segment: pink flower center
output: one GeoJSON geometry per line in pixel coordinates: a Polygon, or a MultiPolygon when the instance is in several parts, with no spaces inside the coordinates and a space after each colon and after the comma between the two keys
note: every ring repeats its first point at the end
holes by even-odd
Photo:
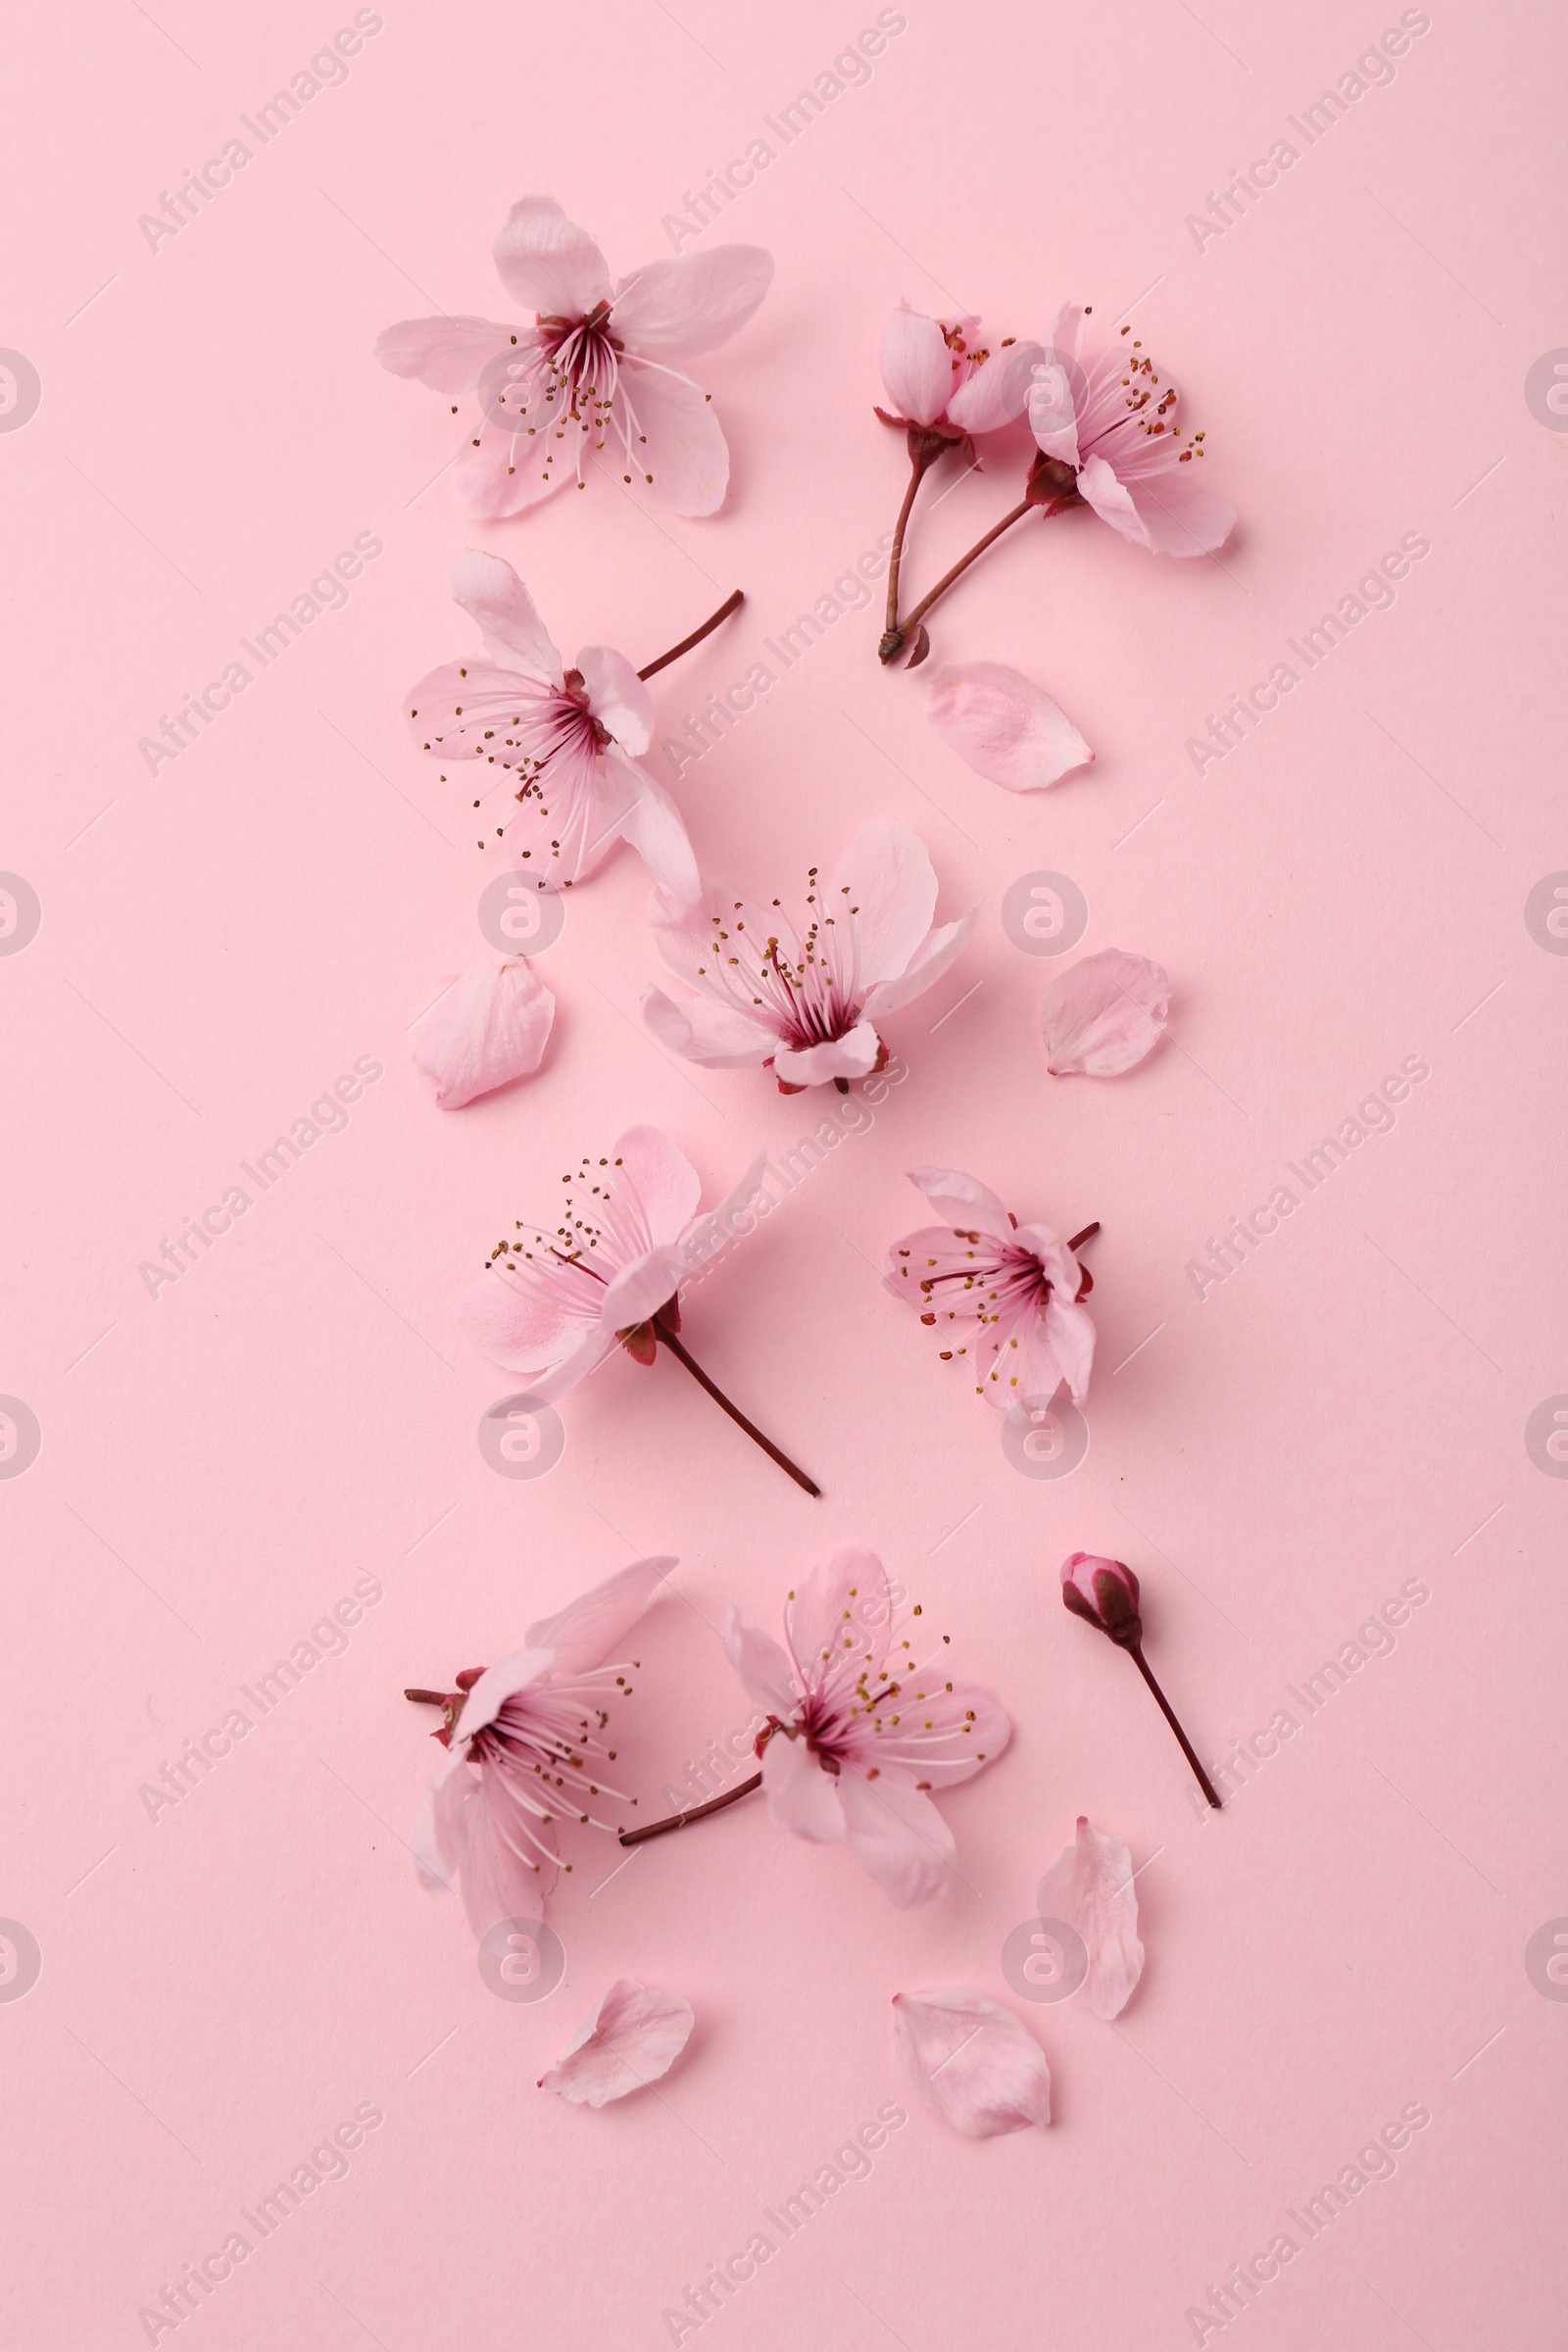
{"type": "Polygon", "coordinates": [[[760,921],[737,901],[729,917],[712,916],[712,947],[696,975],[754,1018],[760,1016],[786,1047],[799,1051],[846,1036],[858,1024],[862,1002],[858,908],[850,903],[849,886],[841,887],[842,906],[834,915],[821,911],[817,868],[809,868],[807,906],[811,910],[802,931],[785,916],[773,927],[770,912],[760,921]]]}

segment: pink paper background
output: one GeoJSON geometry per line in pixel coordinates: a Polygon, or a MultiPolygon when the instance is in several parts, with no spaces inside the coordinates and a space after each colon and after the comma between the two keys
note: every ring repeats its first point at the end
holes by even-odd
{"type": "MultiPolygon", "coordinates": [[[[459,445],[438,396],[383,375],[369,358],[386,322],[441,307],[506,316],[488,247],[512,199],[554,190],[621,270],[669,248],[662,223],[877,12],[387,6],[341,87],[325,90],[176,239],[137,227],[354,14],[288,5],[30,12],[16,29],[1,341],[36,368],[41,405],[2,437],[6,755],[0,866],[25,877],[43,921],[1,964],[10,1143],[4,1158],[0,1387],[37,1416],[43,1446],[25,1475],[0,1482],[7,1827],[0,1910],[43,1954],[26,1997],[0,2001],[9,2345],[112,2346],[361,2102],[385,2119],[179,2330],[193,2345],[343,2351],[671,2339],[662,2313],[898,2096],[888,1998],[897,1988],[965,1982],[1007,2001],[1041,2037],[1056,2081],[1050,2132],[968,2145],[922,2111],[699,2332],[730,2348],[1072,2345],[1079,2352],[1195,2340],[1186,2315],[1405,2106],[1431,2111],[1390,2179],[1374,2181],[1208,2342],[1382,2351],[1561,2343],[1563,2040],[1568,2011],[1526,1946],[1568,1910],[1561,1837],[1561,1530],[1568,1495],[1526,1452],[1529,1415],[1563,1390],[1559,1023],[1567,964],[1527,895],[1568,861],[1559,772],[1563,430],[1526,372],[1567,339],[1561,256],[1560,19],[1524,1],[1434,8],[1388,85],[1368,91],[1272,189],[1200,252],[1188,222],[1400,13],[911,5],[864,86],[846,90],[706,234],[758,240],[778,257],[755,323],[704,368],[733,457],[720,517],[686,523],[611,485],[475,527],[432,478],[459,445]],[[1068,294],[1184,382],[1242,526],[1221,561],[1147,560],[1087,518],[1017,532],[935,618],[937,657],[1009,660],[1060,697],[1099,763],[1049,796],[1019,801],[971,776],[923,719],[923,683],[881,671],[874,610],[842,619],[676,787],[704,866],[771,893],[895,813],[930,843],[946,913],[984,901],[976,945],[932,997],[888,1025],[911,1075],[691,1298],[691,1345],[817,1474],[808,1502],[715,1414],[674,1366],[612,1365],[562,1408],[566,1445],[533,1481],[499,1477],[480,1456],[483,1408],[520,1385],[466,1348],[455,1305],[504,1224],[622,1126],[656,1118],[716,1188],[761,1144],[779,1157],[815,1126],[823,1100],[675,1066],[642,1034],[636,1004],[655,968],[629,855],[575,899],[542,968],[561,1000],[541,1076],[457,1116],[438,1115],[406,1047],[433,977],[485,953],[463,796],[417,761],[399,701],[420,671],[472,642],[447,598],[453,554],[468,542],[516,564],[560,637],[653,657],[739,583],[747,609],[657,688],[662,734],[740,675],[889,526],[901,450],[871,416],[875,338],[899,296],[1036,333],[1068,294]],[[942,1905],[897,1914],[844,1853],[788,1842],[755,1804],[645,1851],[607,1884],[615,1850],[585,1833],[553,1912],[566,1980],[540,2004],[486,1988],[461,1915],[415,1886],[404,1838],[432,1751],[402,1691],[512,1647],[534,1616],[645,1549],[679,1553],[678,1592],[649,1620],[620,1768],[646,1805],[749,1713],[710,1630],[730,1597],[770,1624],[785,1588],[835,1541],[873,1544],[1016,1725],[1009,1755],[949,1802],[962,1874],[942,1905]],[[1088,1457],[1064,1480],[1020,1474],[999,1427],[875,1280],[882,1253],[918,1217],[903,1171],[951,1163],[989,1180],[1023,1215],[1102,1224],[1088,1457]],[[1007,888],[1042,868],[1087,897],[1085,950],[1118,944],[1159,957],[1176,986],[1172,1041],[1115,1083],[1045,1077],[1034,1009],[1053,962],[1018,953],[1000,913],[1007,888]],[[1126,1556],[1147,1580],[1152,1651],[1205,1756],[1223,1760],[1408,1579],[1431,1596],[1214,1820],[1136,1679],[1055,1598],[1055,1565],[1079,1545],[1126,1556]],[[1029,2005],[1002,1975],[1002,1947],[1083,1808],[1131,1843],[1150,1965],[1113,2030],[1071,2004],[1029,2005]],[[597,2116],[551,2100],[534,2079],[617,1973],[683,1990],[700,2030],[661,2092],[597,2116]],[[342,610],[325,615],[177,760],[151,776],[136,749],[360,532],[383,544],[342,610]],[[333,1134],[155,1301],[137,1268],[362,1055],[385,1068],[333,1134]],[[1431,543],[1374,613],[1230,756],[1196,774],[1186,744],[1405,534],[1431,543]],[[1185,1270],[1405,1056],[1431,1067],[1400,1107],[1242,1267],[1200,1300],[1185,1270]],[[363,1577],[385,1595],[323,1663],[155,1824],[137,1794],[363,1577]]],[[[909,578],[926,583],[1012,496],[1010,461],[928,504],[909,578]]]]}

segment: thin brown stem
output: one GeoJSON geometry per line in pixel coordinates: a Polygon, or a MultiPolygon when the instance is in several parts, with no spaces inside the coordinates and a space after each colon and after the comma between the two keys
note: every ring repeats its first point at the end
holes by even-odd
{"type": "Polygon", "coordinates": [[[973,563],[1005,531],[1034,509],[1035,503],[1026,497],[1011,510],[949,569],[904,619],[900,632],[901,639],[906,638],[914,631],[925,614],[973,563]]]}
{"type": "MultiPolygon", "coordinates": [[[[889,578],[885,624],[888,637],[901,641],[898,606],[903,548],[907,525],[920,483],[925,473],[941,453],[941,447],[922,448],[910,445],[910,476],[896,522],[889,562],[889,578]]],[[[913,443],[913,434],[907,437],[913,443]]]]}
{"type": "Polygon", "coordinates": [[[819,1497],[821,1489],[769,1440],[728,1399],[691,1355],[682,1343],[665,1325],[656,1319],[654,1327],[658,1339],[685,1367],[705,1391],[757,1445],[809,1495],[819,1497]]]}
{"type": "Polygon", "coordinates": [[[691,1810],[631,1831],[622,1831],[618,1838],[622,1846],[634,1846],[724,1809],[761,1787],[762,1775],[760,1771],[735,1788],[691,1810]]]}
{"type": "Polygon", "coordinates": [[[1222,1808],[1222,1801],[1156,1681],[1144,1656],[1141,1645],[1131,1644],[1130,1653],[1151,1690],[1176,1738],[1210,1806],[1217,1810],[1222,1808]]]}
{"type": "Polygon", "coordinates": [[[448,1694],[417,1689],[405,1689],[405,1698],[416,1703],[444,1707],[447,1703],[448,1694]]]}
{"type": "Polygon", "coordinates": [[[744,592],[737,589],[702,625],[637,673],[640,680],[647,680],[699,644],[744,602],[744,592]]]}
{"type": "Polygon", "coordinates": [[[1068,1249],[1074,1251],[1097,1235],[1102,1227],[1098,1220],[1093,1222],[1070,1239],[1067,1245],[1068,1249]]]}

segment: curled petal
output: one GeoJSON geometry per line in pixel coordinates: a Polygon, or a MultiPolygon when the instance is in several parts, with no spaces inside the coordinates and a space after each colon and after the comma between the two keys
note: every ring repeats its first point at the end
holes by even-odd
{"type": "Polygon", "coordinates": [[[695,2024],[693,2008],[682,1996],[645,1986],[633,1978],[617,1979],[595,2011],[581,2023],[567,2048],[540,2080],[538,2087],[550,2089],[572,2103],[599,2108],[664,2077],[684,2048],[695,2024]]]}
{"type": "Polygon", "coordinates": [[[737,1606],[730,1604],[721,1623],[721,1639],[727,1654],[749,1694],[765,1713],[792,1723],[798,1709],[800,1694],[791,1662],[780,1644],[769,1635],[742,1623],[737,1606]]]}
{"type": "Polygon", "coordinates": [[[949,422],[971,434],[997,429],[1020,416],[1030,398],[1033,370],[1046,357],[1039,343],[1024,341],[998,349],[953,395],[948,404],[949,422]]]}
{"type": "Polygon", "coordinates": [[[983,1994],[965,1987],[950,1987],[894,1995],[896,2049],[901,2072],[913,2093],[967,2137],[980,2138],[1050,2123],[1050,2071],[1042,2051],[1014,2014],[983,1994]]]}
{"type": "Polygon", "coordinates": [[[897,977],[876,983],[867,993],[862,1010],[867,1019],[874,1020],[903,1007],[932,987],[959,956],[967,945],[976,921],[977,909],[972,908],[954,922],[931,930],[914,953],[905,970],[897,977]]]}
{"type": "Polygon", "coordinates": [[[1137,1935],[1137,1901],[1129,1850],[1124,1842],[1097,1832],[1084,1815],[1077,1819],[1075,1839],[1042,1877],[1036,1895],[1039,1919],[1062,1922],[1074,1929],[1085,1946],[1089,1965],[1078,1998],[1096,2015],[1108,2021],[1120,2013],[1139,1982],[1144,1964],[1144,1948],[1137,1935]]]}
{"type": "Polygon", "coordinates": [[[651,694],[627,659],[612,648],[592,645],[579,651],[575,664],[584,681],[592,712],[627,754],[641,755],[652,740],[654,710],[651,694]]]}
{"type": "Polygon", "coordinates": [[[868,1075],[875,1066],[882,1045],[872,1022],[863,1019],[845,1035],[803,1049],[779,1048],[772,1058],[775,1075],[788,1086],[808,1087],[834,1078],[857,1079],[868,1075]]]}
{"type": "Polygon", "coordinates": [[[898,416],[917,425],[930,425],[943,416],[955,378],[954,360],[937,319],[913,311],[906,302],[892,314],[883,332],[879,354],[880,373],[898,416]]]}
{"type": "Polygon", "coordinates": [[[637,765],[614,746],[607,747],[603,762],[607,773],[616,776],[627,792],[628,804],[617,824],[621,836],[641,857],[653,883],[648,911],[651,923],[667,918],[694,903],[702,892],[699,869],[680,812],[670,795],[644,767],[637,765]]]}
{"type": "Polygon", "coordinates": [[[1220,548],[1235,527],[1236,512],[1198,477],[1198,465],[1176,462],[1159,469],[1119,476],[1102,457],[1091,456],[1078,476],[1078,488],[1085,501],[1120,534],[1145,550],[1176,557],[1196,557],[1220,548]]]}
{"type": "Polygon", "coordinates": [[[532,597],[510,563],[487,551],[468,549],[455,561],[451,583],[452,598],[480,625],[489,652],[505,673],[519,664],[524,674],[559,689],[563,678],[562,662],[532,597]]]}
{"type": "Polygon", "coordinates": [[[1025,792],[1047,788],[1073,769],[1092,762],[1096,755],[1051,695],[1009,665],[989,661],[947,665],[933,681],[927,699],[927,718],[940,735],[972,770],[1010,791],[1025,792]]]}
{"type": "Polygon", "coordinates": [[[1142,1062],[1163,1035],[1170,1004],[1170,982],[1163,968],[1150,958],[1109,948],[1081,959],[1047,988],[1042,1007],[1048,1068],[1054,1075],[1084,1074],[1102,1076],[1121,1074],[1142,1062]]]}
{"type": "Polygon", "coordinates": [[[762,1771],[763,1788],[772,1819],[780,1826],[812,1842],[835,1842],[846,1835],[845,1807],[840,1800],[840,1781],[825,1771],[804,1737],[792,1738],[780,1732],[769,1740],[763,1752],[762,1771]]]}
{"type": "Polygon", "coordinates": [[[975,1179],[961,1172],[923,1166],[907,1171],[908,1180],[922,1192],[934,1212],[946,1222],[955,1226],[977,1227],[994,1236],[1004,1236],[1009,1229],[1008,1214],[997,1197],[975,1179]]]}
{"type": "Polygon", "coordinates": [[[499,963],[492,962],[447,978],[441,997],[414,1023],[411,1033],[414,1060],[435,1082],[437,1106],[449,1111],[539,1069],[554,1021],[555,999],[521,956],[499,963]]]}
{"type": "Polygon", "coordinates": [[[552,1655],[552,1673],[575,1676],[614,1660],[622,1653],[625,1637],[647,1609],[665,1577],[679,1564],[673,1556],[662,1555],[634,1562],[570,1602],[563,1611],[528,1628],[524,1639],[529,1649],[547,1649],[552,1655]]]}
{"type": "Polygon", "coordinates": [[[590,234],[569,220],[555,197],[534,194],[515,201],[494,242],[494,258],[501,278],[512,298],[543,318],[581,318],[612,294],[609,269],[602,252],[590,234]]]}
{"type": "Polygon", "coordinates": [[[932,925],[937,897],[937,881],[925,845],[911,827],[900,820],[882,818],[870,821],[849,848],[839,867],[838,882],[848,888],[850,903],[858,910],[861,984],[873,984],[902,975],[924,943],[932,925]]]}

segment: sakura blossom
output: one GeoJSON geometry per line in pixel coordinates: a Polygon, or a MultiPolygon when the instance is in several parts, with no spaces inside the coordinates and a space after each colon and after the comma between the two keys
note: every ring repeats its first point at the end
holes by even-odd
{"type": "Polygon", "coordinates": [[[933,728],[973,771],[1012,792],[1030,792],[1049,788],[1070,771],[1093,761],[1096,755],[1052,695],[1006,663],[979,661],[946,665],[931,682],[925,713],[933,728]]]}
{"type": "Polygon", "coordinates": [[[554,1021],[555,999],[522,956],[490,962],[460,975],[447,975],[437,996],[410,1027],[411,1048],[416,1064],[434,1081],[437,1107],[450,1111],[539,1069],[554,1021]]]}
{"type": "Polygon", "coordinates": [[[690,2037],[695,2021],[692,2005],[680,1995],[649,1987],[633,1978],[620,1978],[579,2026],[567,2047],[539,2081],[538,2087],[552,2091],[571,2103],[600,2108],[662,2078],[669,2072],[690,2037]]]}
{"type": "Polygon", "coordinates": [[[635,1561],[526,1631],[523,1646],[487,1669],[465,1669],[451,1692],[410,1689],[407,1698],[441,1710],[442,1723],[433,1736],[447,1751],[432,1778],[413,1835],[416,1871],[427,1891],[446,1893],[459,1885],[470,1926],[478,1937],[505,1919],[537,1918],[560,1869],[557,1825],[570,1822],[614,1833],[619,1824],[600,1818],[598,1807],[637,1802],[609,1785],[601,1768],[615,1761],[615,1749],[605,1742],[612,1703],[630,1695],[636,1661],[616,1656],[676,1562],[671,1556],[635,1561]]]}
{"type": "Polygon", "coordinates": [[[918,1308],[922,1323],[953,1344],[939,1350],[943,1361],[965,1359],[975,1375],[976,1393],[1004,1411],[1022,1399],[1051,1398],[1063,1384],[1076,1402],[1087,1393],[1095,1345],[1095,1326],[1083,1302],[1093,1279],[1073,1253],[1100,1229],[1093,1224],[1064,1243],[1046,1225],[1020,1224],[989,1189],[960,1171],[922,1167],[907,1172],[940,1222],[908,1234],[891,1248],[885,1285],[894,1296],[918,1308]]]}
{"type": "Polygon", "coordinates": [[[1054,1076],[1084,1074],[1102,1077],[1123,1074],[1144,1060],[1164,1036],[1171,995],[1169,976],[1156,961],[1116,949],[1105,949],[1081,959],[1047,987],[1041,1007],[1048,1068],[1054,1076]]]}
{"type": "MultiPolygon", "coordinates": [[[[701,889],[697,865],[680,814],[667,792],[639,760],[652,739],[654,706],[643,677],[617,650],[600,645],[585,646],[567,667],[551,640],[532,597],[509,562],[472,548],[457,559],[452,577],[452,596],[480,627],[484,657],[451,662],[424,676],[408,697],[408,716],[416,744],[438,763],[443,783],[455,767],[485,787],[472,806],[479,812],[501,784],[510,796],[478,846],[498,843],[529,872],[564,889],[592,875],[621,839],[637,849],[656,887],[658,911],[671,913],[696,901],[701,889]],[[474,772],[488,765],[501,771],[493,781],[474,772]]],[[[708,626],[740,601],[736,596],[708,626]]]]}
{"type": "Polygon", "coordinates": [[[699,517],[718,511],[727,490],[730,457],[708,395],[683,368],[727,341],[756,314],[773,275],[772,258],[759,247],[737,243],[648,264],[616,282],[590,232],[570,221],[555,197],[540,194],[514,202],[494,243],[494,258],[504,288],[528,320],[514,326],[471,315],[410,318],[383,331],[374,350],[383,368],[450,396],[477,394],[477,427],[456,462],[457,497],[470,514],[493,518],[516,515],[567,481],[582,487],[596,465],[624,485],[644,485],[672,513],[699,517]]]}
{"type": "Polygon", "coordinates": [[[932,1797],[971,1777],[1006,1748],[1010,1722],[989,1691],[953,1679],[945,1654],[950,1638],[928,1636],[917,1604],[903,1625],[894,1621],[893,1598],[883,1565],[872,1552],[854,1546],[838,1549],[789,1594],[784,1613],[784,1643],[743,1623],[737,1606],[728,1608],[720,1630],[725,1648],[751,1699],[768,1718],[758,1739],[760,1772],[722,1796],[684,1814],[622,1835],[622,1844],[637,1844],[713,1813],[761,1787],[775,1823],[812,1843],[848,1842],[856,1857],[901,1908],[926,1901],[945,1888],[956,1844],[932,1797]]]}
{"type": "Polygon", "coordinates": [[[866,826],[843,857],[832,885],[823,887],[818,867],[808,869],[803,913],[793,918],[776,898],[765,906],[711,894],[685,915],[653,926],[664,963],[700,994],[678,1001],[652,985],[641,1000],[644,1019],[662,1044],[699,1065],[721,1068],[769,1066],[784,1094],[832,1080],[840,1092],[884,1066],[888,1053],[878,1023],[927,991],[955,962],[973,930],[974,909],[947,925],[934,925],[938,884],[926,849],[912,829],[899,820],[877,819],[866,826]]]}
{"type": "Polygon", "coordinates": [[[1177,430],[1178,390],[1160,377],[1140,340],[1123,325],[1118,340],[1084,364],[1079,356],[1087,311],[1069,303],[1059,311],[1049,332],[1050,351],[1035,371],[1028,406],[1030,427],[1042,456],[1033,487],[1052,511],[1081,502],[1136,546],[1174,557],[1195,557],[1219,549],[1236,525],[1236,512],[1198,477],[1206,438],[1201,431],[1184,436],[1177,430]]]}
{"type": "Polygon", "coordinates": [[[1109,2021],[1122,2011],[1140,1980],[1146,1956],[1137,1933],[1138,1903],[1130,1853],[1125,1842],[1098,1832],[1085,1815],[1077,1817],[1074,1838],[1040,1880],[1036,1897],[1038,1918],[1064,1924],[1075,1932],[1084,1946],[1088,1968],[1076,1997],[1095,2015],[1109,2021]]]}
{"type": "Polygon", "coordinates": [[[717,1389],[678,1337],[680,1288],[732,1242],[761,1184],[766,1155],[760,1152],[738,1184],[709,1212],[698,1214],[702,1186],[696,1171],[662,1131],[646,1123],[626,1130],[604,1156],[584,1156],[576,1169],[562,1175],[556,1227],[514,1221],[515,1237],[498,1242],[480,1278],[464,1297],[459,1312],[465,1334],[491,1360],[526,1377],[535,1401],[554,1401],[598,1368],[617,1348],[645,1368],[654,1365],[660,1347],[674,1356],[748,1436],[812,1496],[820,1490],[717,1389]]]}
{"type": "Polygon", "coordinates": [[[896,2051],[901,2074],[916,2097],[966,2137],[983,2138],[1051,2123],[1051,2075],[1045,2056],[1017,2016],[991,1998],[969,1987],[954,1986],[893,1996],[896,2051]]]}

